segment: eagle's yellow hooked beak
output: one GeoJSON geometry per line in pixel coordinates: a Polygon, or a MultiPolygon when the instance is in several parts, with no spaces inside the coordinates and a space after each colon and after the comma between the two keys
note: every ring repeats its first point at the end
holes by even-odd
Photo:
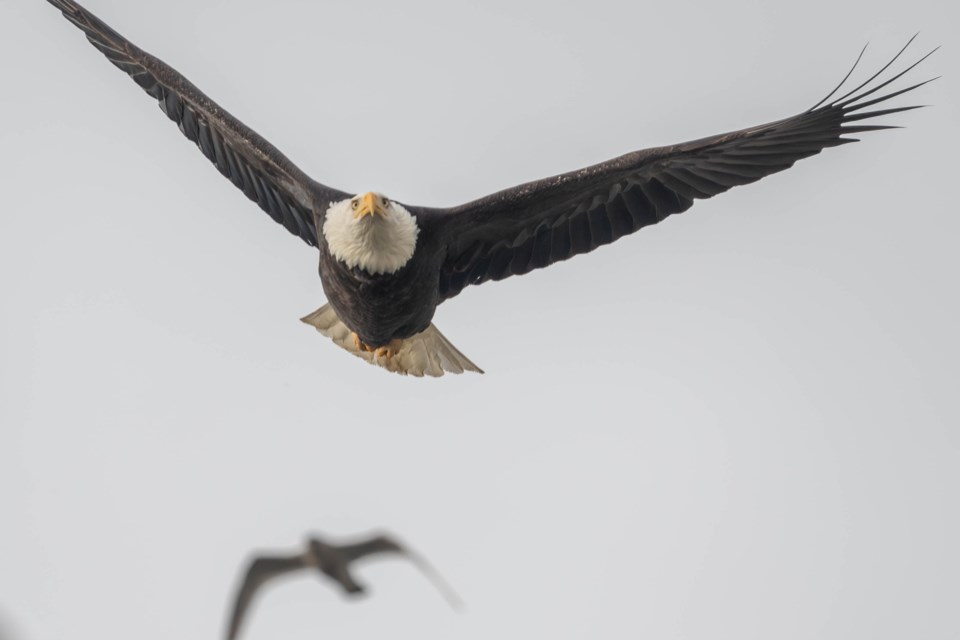
{"type": "Polygon", "coordinates": [[[386,207],[384,203],[384,198],[372,192],[368,192],[360,197],[358,201],[355,201],[354,209],[355,219],[362,219],[369,215],[378,214],[382,216],[386,215],[386,207]]]}

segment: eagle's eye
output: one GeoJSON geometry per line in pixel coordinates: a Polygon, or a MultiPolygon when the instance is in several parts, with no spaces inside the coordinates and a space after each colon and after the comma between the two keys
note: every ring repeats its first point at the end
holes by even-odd
{"type": "Polygon", "coordinates": [[[383,198],[382,199],[382,203],[385,207],[389,205],[389,202],[387,198],[385,197],[383,198]]]}
{"type": "Polygon", "coordinates": [[[352,209],[356,210],[359,206],[359,201],[355,200],[354,199],[351,203],[352,209]]]}

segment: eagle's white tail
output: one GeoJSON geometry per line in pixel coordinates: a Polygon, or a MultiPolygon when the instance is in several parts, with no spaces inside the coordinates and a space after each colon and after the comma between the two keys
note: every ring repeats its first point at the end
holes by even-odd
{"type": "Polygon", "coordinates": [[[304,323],[314,326],[320,333],[330,338],[339,346],[370,363],[401,374],[419,376],[425,375],[438,377],[447,372],[459,374],[467,371],[484,372],[467,358],[448,341],[433,324],[424,331],[402,341],[400,349],[391,357],[377,356],[373,353],[358,349],[351,331],[339,318],[331,306],[327,304],[302,319],[304,323]]]}

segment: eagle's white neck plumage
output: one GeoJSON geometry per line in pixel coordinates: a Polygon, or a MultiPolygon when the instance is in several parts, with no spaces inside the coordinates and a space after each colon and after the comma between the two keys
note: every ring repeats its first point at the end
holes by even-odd
{"type": "Polygon", "coordinates": [[[360,268],[373,275],[394,273],[404,266],[413,256],[419,231],[415,218],[401,205],[391,202],[385,215],[372,215],[357,219],[351,206],[352,198],[331,204],[327,211],[322,230],[331,254],[349,268],[360,268]]]}

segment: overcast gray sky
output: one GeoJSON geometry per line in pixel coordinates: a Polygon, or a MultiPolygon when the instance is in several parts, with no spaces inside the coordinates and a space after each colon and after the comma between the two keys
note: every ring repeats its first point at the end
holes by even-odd
{"type": "Polygon", "coordinates": [[[171,64],[322,182],[353,192],[377,190],[411,204],[449,205],[643,147],[677,142],[784,117],[810,106],[836,83],[868,40],[862,74],[877,69],[918,29],[913,57],[945,44],[913,77],[947,76],[906,99],[937,106],[889,119],[907,126],[799,163],[790,171],[698,204],[689,212],[590,254],[521,278],[475,288],[440,308],[435,323],[487,375],[403,380],[353,358],[297,320],[323,303],[314,252],[272,222],[208,164],[147,98],[44,1],[0,0],[0,57],[3,61],[0,245],[0,627],[20,640],[218,638],[235,574],[248,549],[296,546],[309,529],[342,535],[387,526],[429,556],[466,599],[467,611],[456,616],[411,568],[398,562],[368,565],[360,573],[375,597],[351,604],[309,578],[276,586],[256,606],[244,639],[586,637],[736,640],[957,638],[960,594],[960,480],[956,177],[959,119],[957,9],[946,2],[676,2],[416,1],[88,0],[88,7],[137,44],[171,64]]]}

